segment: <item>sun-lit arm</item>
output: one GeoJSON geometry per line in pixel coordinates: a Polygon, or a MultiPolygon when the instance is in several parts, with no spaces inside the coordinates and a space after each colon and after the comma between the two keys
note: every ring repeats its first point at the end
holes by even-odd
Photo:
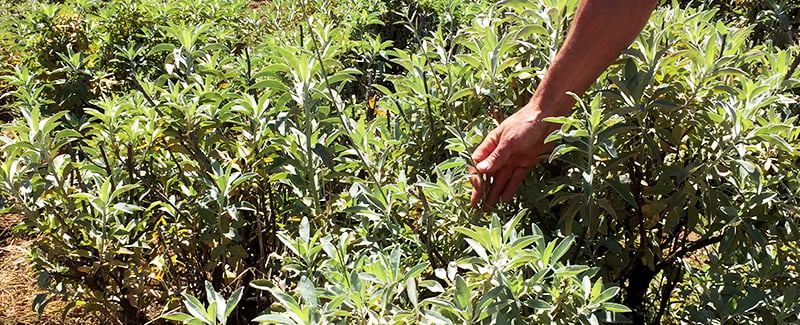
{"type": "MultiPolygon", "coordinates": [[[[568,114],[575,102],[573,98],[565,93],[571,92],[581,95],[607,67],[617,59],[621,51],[627,47],[642,30],[656,4],[657,0],[582,0],[579,6],[566,39],[529,103],[491,132],[473,154],[479,172],[488,176],[492,179],[484,204],[487,208],[493,206],[502,198],[505,202],[511,199],[532,167],[537,163],[540,155],[550,150],[551,146],[542,142],[558,125],[542,122],[544,118],[568,114]]],[[[483,196],[483,187],[478,176],[473,176],[472,204],[476,206],[483,196]]]]}

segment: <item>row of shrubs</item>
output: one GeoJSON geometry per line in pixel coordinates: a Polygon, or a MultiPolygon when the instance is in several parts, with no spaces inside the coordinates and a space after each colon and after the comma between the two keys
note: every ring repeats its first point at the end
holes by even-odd
{"type": "Polygon", "coordinates": [[[515,200],[487,214],[468,207],[470,152],[496,124],[493,116],[511,114],[535,89],[565,35],[578,2],[574,0],[474,2],[364,0],[352,2],[326,0],[247,2],[242,0],[110,1],[78,0],[50,3],[28,0],[0,4],[2,78],[3,134],[0,138],[0,211],[26,215],[17,232],[41,236],[30,254],[43,293],[35,298],[36,310],[57,299],[111,322],[134,324],[172,320],[196,324],[263,322],[285,324],[332,323],[642,323],[783,323],[797,321],[797,213],[800,199],[797,45],[779,42],[753,25],[709,5],[693,8],[672,4],[658,9],[639,38],[595,84],[570,116],[552,120],[563,125],[550,138],[558,143],[553,154],[533,171],[515,200]]]}

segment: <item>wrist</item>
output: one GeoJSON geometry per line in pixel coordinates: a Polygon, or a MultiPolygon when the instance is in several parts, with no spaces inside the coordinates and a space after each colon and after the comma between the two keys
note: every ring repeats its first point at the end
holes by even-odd
{"type": "Polygon", "coordinates": [[[531,100],[520,110],[525,112],[524,114],[528,116],[535,116],[541,119],[549,117],[568,115],[575,103],[575,99],[565,91],[555,91],[537,90],[531,100]]]}

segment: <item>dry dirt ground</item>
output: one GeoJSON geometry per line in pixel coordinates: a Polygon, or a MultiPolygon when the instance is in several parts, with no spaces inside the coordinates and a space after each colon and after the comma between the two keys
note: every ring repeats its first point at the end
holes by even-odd
{"type": "Polygon", "coordinates": [[[97,324],[97,321],[90,320],[78,310],[74,310],[62,320],[60,307],[66,304],[56,302],[49,304],[40,320],[32,308],[32,302],[35,295],[44,292],[36,286],[36,280],[34,275],[30,270],[29,264],[26,260],[27,250],[36,239],[32,237],[21,237],[12,235],[11,231],[22,219],[22,215],[10,214],[0,215],[0,325],[16,325],[39,324],[44,325],[67,324],[97,324]]]}

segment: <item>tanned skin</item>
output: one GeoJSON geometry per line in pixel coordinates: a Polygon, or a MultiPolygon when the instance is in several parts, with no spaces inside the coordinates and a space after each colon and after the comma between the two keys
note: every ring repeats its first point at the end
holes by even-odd
{"type": "Polygon", "coordinates": [[[506,203],[512,199],[524,179],[543,154],[552,150],[553,144],[545,144],[544,139],[560,125],[542,121],[547,117],[562,116],[570,113],[575,101],[567,92],[582,95],[603,71],[618,58],[622,50],[628,47],[643,28],[656,5],[657,0],[581,0],[570,30],[564,43],[529,103],[504,121],[488,135],[472,155],[478,170],[472,169],[470,179],[474,188],[471,198],[472,205],[488,209],[495,206],[501,199],[506,203]],[[489,183],[485,187],[477,173],[481,173],[489,183]]]}

